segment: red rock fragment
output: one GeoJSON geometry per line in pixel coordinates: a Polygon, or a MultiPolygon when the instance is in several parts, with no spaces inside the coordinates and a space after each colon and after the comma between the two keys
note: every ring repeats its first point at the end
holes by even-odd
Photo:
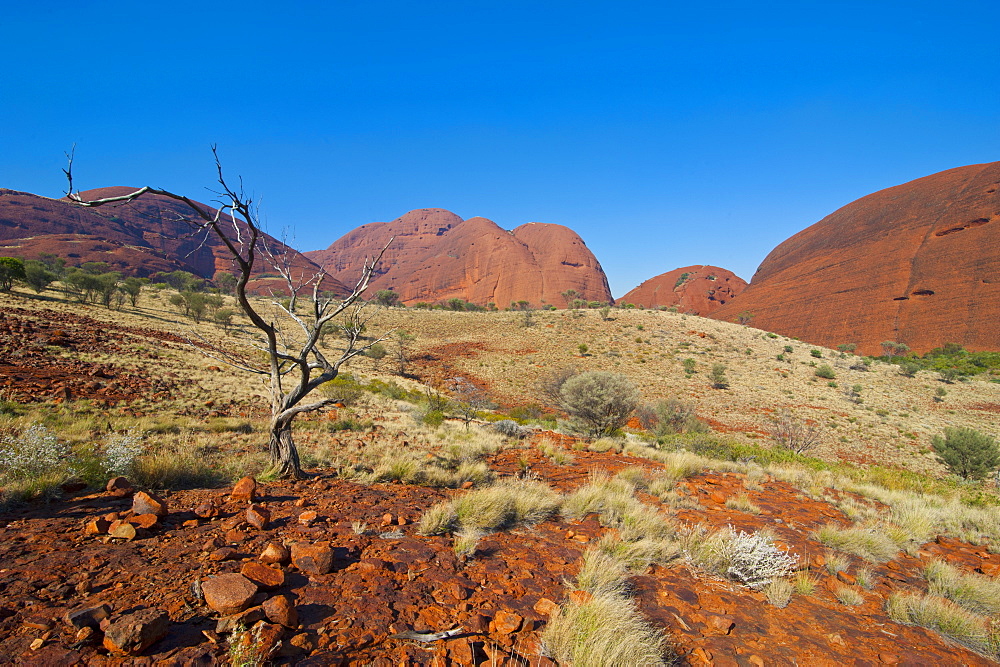
{"type": "Polygon", "coordinates": [[[494,617],[491,623],[491,631],[503,635],[507,635],[515,633],[520,629],[524,619],[519,614],[505,610],[499,610],[494,617]]]}
{"type": "Polygon", "coordinates": [[[241,574],[261,588],[267,590],[273,590],[279,588],[284,584],[285,578],[284,572],[279,569],[270,567],[264,564],[250,561],[243,564],[240,571],[241,574]]]}
{"type": "Polygon", "coordinates": [[[258,587],[244,576],[237,573],[229,573],[201,579],[201,588],[206,604],[219,614],[226,616],[234,614],[246,608],[253,597],[257,593],[258,587]]]}
{"type": "Polygon", "coordinates": [[[168,514],[167,503],[162,499],[152,494],[145,492],[139,492],[134,495],[132,509],[133,513],[137,515],[146,514],[153,514],[159,517],[163,517],[168,514]]]}
{"type": "Polygon", "coordinates": [[[270,522],[271,514],[269,510],[257,505],[251,505],[246,512],[246,519],[249,524],[260,530],[264,530],[268,528],[270,522]]]}
{"type": "Polygon", "coordinates": [[[109,526],[108,533],[110,537],[118,539],[131,540],[135,538],[137,533],[135,526],[127,521],[121,520],[117,520],[109,526]]]}
{"type": "Polygon", "coordinates": [[[545,616],[551,616],[557,612],[560,607],[557,603],[545,597],[539,599],[533,607],[534,611],[545,616]]]}
{"type": "Polygon", "coordinates": [[[283,626],[289,628],[294,628],[298,627],[298,615],[295,606],[287,596],[279,595],[266,600],[262,605],[265,613],[269,621],[283,626]]]}
{"type": "Polygon", "coordinates": [[[77,629],[85,627],[99,628],[101,621],[107,618],[111,612],[111,607],[105,603],[99,605],[79,608],[70,611],[65,614],[64,619],[66,623],[77,629]]]}
{"type": "Polygon", "coordinates": [[[267,545],[258,558],[264,563],[273,564],[283,564],[289,562],[290,558],[290,552],[283,544],[272,542],[267,545]]]}
{"type": "Polygon", "coordinates": [[[578,605],[582,605],[591,602],[592,596],[589,592],[581,590],[574,590],[569,592],[568,596],[571,603],[578,605]]]}
{"type": "Polygon", "coordinates": [[[131,655],[137,655],[153,644],[166,636],[170,625],[169,615],[165,611],[157,609],[144,609],[133,613],[125,615],[114,620],[106,630],[103,643],[105,648],[116,653],[131,655]]]}
{"type": "Polygon", "coordinates": [[[219,514],[219,508],[213,501],[209,500],[200,504],[193,510],[195,515],[203,519],[209,519],[217,517],[219,514]]]}
{"type": "Polygon", "coordinates": [[[124,477],[118,476],[110,479],[106,486],[106,492],[116,497],[124,497],[131,496],[135,491],[130,482],[124,477]]]}
{"type": "Polygon", "coordinates": [[[209,555],[209,560],[219,562],[229,560],[235,558],[237,551],[230,547],[223,547],[213,550],[209,555]]]}
{"type": "Polygon", "coordinates": [[[300,513],[298,517],[298,521],[301,525],[305,526],[309,526],[318,519],[318,513],[314,511],[311,510],[300,513]]]}
{"type": "Polygon", "coordinates": [[[331,572],[333,565],[333,550],[328,542],[313,543],[297,542],[292,545],[291,552],[292,563],[301,571],[311,574],[325,574],[331,572]]]}
{"type": "Polygon", "coordinates": [[[706,630],[702,633],[705,635],[729,635],[735,626],[735,620],[730,616],[708,613],[705,614],[706,630]]]}
{"type": "Polygon", "coordinates": [[[89,521],[85,524],[84,531],[85,535],[98,535],[107,534],[107,533],[112,523],[102,518],[89,521]]]}
{"type": "Polygon", "coordinates": [[[159,518],[154,514],[140,514],[129,518],[128,522],[137,528],[150,529],[158,523],[159,518]]]}
{"type": "Polygon", "coordinates": [[[241,479],[235,484],[230,496],[230,501],[241,502],[254,502],[257,498],[257,485],[256,480],[252,477],[248,476],[241,479]]]}
{"type": "Polygon", "coordinates": [[[232,632],[239,627],[244,628],[250,628],[261,621],[265,620],[266,616],[262,606],[255,606],[238,613],[220,618],[217,623],[215,632],[220,634],[232,632]]]}

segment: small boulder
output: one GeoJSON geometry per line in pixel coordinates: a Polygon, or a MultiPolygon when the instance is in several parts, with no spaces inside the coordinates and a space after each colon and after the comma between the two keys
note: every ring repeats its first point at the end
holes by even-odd
{"type": "Polygon", "coordinates": [[[212,501],[205,501],[197,506],[193,511],[196,516],[202,519],[210,519],[219,516],[219,507],[212,501]]]}
{"type": "Polygon", "coordinates": [[[524,619],[517,613],[501,609],[496,613],[491,624],[491,630],[497,634],[508,635],[515,633],[520,629],[524,619]]]}
{"type": "Polygon", "coordinates": [[[170,620],[167,612],[157,609],[144,609],[116,618],[106,629],[103,643],[105,648],[115,653],[131,655],[137,655],[153,644],[166,636],[170,625],[170,620]]]}
{"type": "Polygon", "coordinates": [[[241,479],[235,484],[230,496],[230,501],[241,502],[253,502],[258,498],[257,491],[257,483],[253,477],[248,476],[241,479]]]}
{"type": "Polygon", "coordinates": [[[303,572],[311,574],[325,574],[332,571],[334,551],[328,542],[313,543],[297,542],[292,545],[291,558],[294,565],[303,572]]]}
{"type": "Polygon", "coordinates": [[[202,579],[201,588],[206,604],[219,614],[226,616],[238,613],[246,608],[257,591],[258,586],[239,573],[227,573],[202,579]]]}
{"type": "Polygon", "coordinates": [[[107,534],[112,522],[102,518],[89,521],[85,524],[84,531],[85,535],[100,535],[107,534]]]}
{"type": "Polygon", "coordinates": [[[298,522],[302,525],[307,527],[309,526],[318,519],[318,513],[312,510],[308,510],[299,514],[298,518],[298,522]]]}
{"type": "Polygon", "coordinates": [[[137,535],[135,526],[127,521],[121,520],[116,520],[109,526],[108,535],[113,538],[126,540],[129,541],[133,540],[137,535]]]}
{"type": "Polygon", "coordinates": [[[128,522],[137,528],[150,529],[157,525],[159,518],[156,514],[140,514],[132,516],[128,520],[128,522]]]}
{"type": "Polygon", "coordinates": [[[166,501],[152,494],[144,492],[139,492],[134,495],[132,509],[134,515],[153,514],[159,517],[167,516],[168,512],[166,501]]]}
{"type": "Polygon", "coordinates": [[[285,578],[284,572],[279,569],[270,567],[264,564],[250,561],[243,564],[240,573],[261,588],[267,590],[274,590],[280,587],[284,584],[285,578]]]}
{"type": "Polygon", "coordinates": [[[270,542],[259,557],[259,560],[268,564],[283,564],[289,562],[290,558],[290,551],[283,545],[276,542],[270,542]]]}
{"type": "Polygon", "coordinates": [[[266,600],[263,604],[263,609],[269,621],[293,629],[298,627],[298,616],[297,611],[294,605],[288,597],[283,595],[279,595],[266,600]]]}
{"type": "Polygon", "coordinates": [[[247,508],[246,515],[246,521],[259,530],[264,530],[269,527],[271,514],[269,510],[258,505],[251,505],[247,508]]]}
{"type": "Polygon", "coordinates": [[[106,486],[106,492],[115,497],[124,497],[131,496],[135,491],[134,487],[131,484],[125,477],[118,476],[110,479],[106,486]]]}
{"type": "Polygon", "coordinates": [[[64,619],[68,624],[77,629],[85,627],[90,627],[98,629],[102,620],[108,618],[111,612],[111,607],[107,604],[101,604],[99,605],[79,608],[70,611],[65,614],[64,619]]]}

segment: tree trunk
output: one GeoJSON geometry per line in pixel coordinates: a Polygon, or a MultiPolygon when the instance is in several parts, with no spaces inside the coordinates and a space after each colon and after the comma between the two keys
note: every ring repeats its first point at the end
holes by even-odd
{"type": "Polygon", "coordinates": [[[269,444],[269,450],[272,467],[270,472],[279,478],[304,479],[308,477],[301,468],[299,457],[292,435],[291,420],[272,422],[269,444]]]}

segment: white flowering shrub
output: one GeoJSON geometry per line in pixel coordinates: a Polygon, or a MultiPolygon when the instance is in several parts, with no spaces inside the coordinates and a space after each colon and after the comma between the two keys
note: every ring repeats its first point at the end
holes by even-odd
{"type": "Polygon", "coordinates": [[[105,471],[111,475],[120,476],[133,474],[136,460],[143,452],[143,446],[141,436],[136,434],[132,431],[128,431],[122,434],[110,437],[107,442],[104,449],[104,459],[103,464],[105,471]]]}
{"type": "Polygon", "coordinates": [[[5,436],[0,443],[0,476],[16,479],[30,479],[56,470],[66,465],[71,454],[67,445],[59,441],[55,434],[40,424],[33,424],[24,430],[20,437],[5,436]]]}
{"type": "Polygon", "coordinates": [[[747,533],[743,531],[734,534],[730,529],[731,537],[721,542],[722,559],[726,564],[726,575],[753,589],[761,589],[775,579],[790,574],[794,569],[798,561],[798,555],[789,553],[776,547],[771,539],[759,532],[747,533]]]}

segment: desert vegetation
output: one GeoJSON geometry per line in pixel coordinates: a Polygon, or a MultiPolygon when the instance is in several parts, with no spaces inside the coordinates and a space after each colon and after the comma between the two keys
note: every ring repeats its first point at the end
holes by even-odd
{"type": "MultiPolygon", "coordinates": [[[[198,564],[198,574],[177,574],[154,594],[127,578],[117,590],[99,573],[89,574],[97,600],[108,590],[150,606],[201,609],[176,626],[222,632],[183,651],[225,652],[272,641],[261,624],[236,633],[189,590],[192,578],[234,574],[276,544],[331,542],[344,556],[329,574],[311,574],[304,562],[271,565],[309,580],[318,577],[347,599],[409,600],[406,612],[384,605],[342,628],[333,622],[337,602],[313,598],[315,587],[284,584],[300,601],[300,622],[274,640],[287,661],[344,650],[361,662],[416,649],[407,636],[462,627],[468,634],[439,641],[442,659],[547,659],[576,664],[655,664],[706,651],[731,651],[755,636],[789,658],[801,637],[851,633],[852,646],[831,645],[828,655],[867,656],[898,650],[870,628],[878,622],[937,660],[969,662],[996,655],[990,632],[992,577],[972,572],[965,553],[972,549],[985,572],[999,562],[1000,522],[988,455],[968,475],[947,461],[945,451],[987,452],[992,412],[975,407],[1000,402],[988,371],[950,384],[947,403],[934,400],[938,378],[906,377],[884,359],[864,364],[842,351],[819,351],[843,386],[859,385],[862,402],[817,380],[809,345],[740,326],[663,311],[534,311],[532,327],[523,327],[523,312],[377,308],[357,333],[334,328],[317,342],[322,354],[339,355],[352,341],[369,351],[347,359],[337,377],[316,387],[325,409],[300,415],[295,438],[309,481],[284,481],[259,475],[269,467],[270,392],[199,349],[199,341],[220,340],[258,361],[240,334],[254,329],[229,293],[216,293],[234,311],[228,324],[186,316],[170,302],[184,287],[141,285],[136,301],[112,312],[101,303],[82,303],[57,279],[38,292],[14,286],[4,311],[5,351],[24,380],[4,388],[0,410],[3,510],[10,518],[3,558],[15,564],[35,542],[119,549],[137,559],[166,534],[198,564]],[[135,515],[104,488],[115,475],[170,502],[168,517],[127,539],[81,529],[113,511],[122,522],[135,515]],[[235,481],[255,474],[273,526],[261,529],[240,521],[249,506],[227,500],[235,481]],[[910,632],[912,624],[963,642],[973,653],[910,632]],[[751,629],[763,603],[777,619],[759,631],[751,629]],[[398,566],[395,544],[427,560],[398,566]],[[209,503],[220,518],[204,520],[190,510],[209,503]],[[27,372],[31,363],[63,374],[41,377],[27,372]],[[455,587],[466,597],[452,600],[430,592],[455,587]],[[803,617],[823,618],[823,631],[800,623],[803,617]],[[588,341],[582,356],[565,341],[588,341]],[[206,530],[221,543],[205,550],[206,530]],[[729,389],[717,389],[717,364],[729,389]],[[898,571],[920,585],[897,583],[898,571]],[[960,427],[984,437],[955,435],[960,427]],[[239,552],[226,540],[240,535],[239,552]],[[430,575],[442,581],[421,589],[430,575]]],[[[41,635],[23,624],[26,612],[0,618],[0,647],[25,652],[41,635]]],[[[43,592],[30,613],[45,613],[56,602],[87,604],[71,585],[66,592],[43,592]]],[[[57,629],[38,648],[76,645],[75,633],[57,629]]],[[[92,641],[73,650],[93,655],[106,649],[92,641]]],[[[274,307],[273,299],[248,295],[257,309],[274,307]]],[[[9,599],[21,590],[2,578],[9,599]]],[[[34,577],[17,564],[11,575],[34,577]]]]}

